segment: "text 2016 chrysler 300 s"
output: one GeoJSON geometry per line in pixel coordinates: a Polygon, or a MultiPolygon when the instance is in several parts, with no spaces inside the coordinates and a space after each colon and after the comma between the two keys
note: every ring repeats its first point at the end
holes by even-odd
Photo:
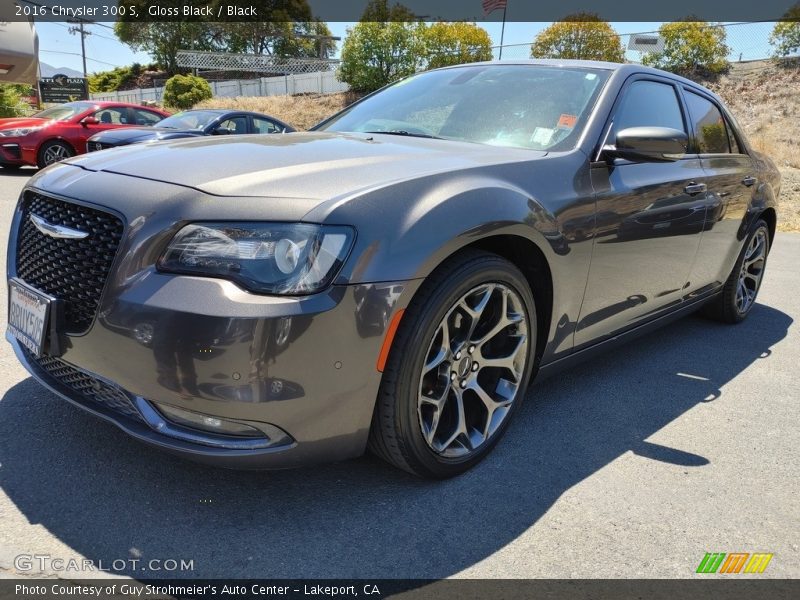
{"type": "Polygon", "coordinates": [[[769,159],[753,150],[718,97],[688,80],[637,65],[536,61],[450,67],[413,76],[366,98],[303,134],[208,138],[117,149],[65,161],[33,177],[21,196],[12,226],[8,259],[10,303],[8,339],[31,374],[62,397],[112,422],[140,440],[182,455],[225,466],[269,469],[360,455],[367,448],[399,467],[427,477],[450,477],[474,465],[490,451],[510,422],[534,373],[552,372],[613,343],[700,308],[729,324],[744,320],[756,300],[775,229],[779,175],[769,159]]]}

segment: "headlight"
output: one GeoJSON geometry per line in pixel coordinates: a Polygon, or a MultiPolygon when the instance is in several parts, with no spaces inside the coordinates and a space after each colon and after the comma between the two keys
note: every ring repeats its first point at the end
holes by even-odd
{"type": "Polygon", "coordinates": [[[175,236],[158,262],[158,267],[163,271],[219,277],[231,280],[254,292],[270,294],[300,295],[314,293],[327,287],[336,275],[352,247],[355,233],[351,227],[304,224],[238,222],[234,223],[198,223],[185,226],[175,236]]]}
{"type": "Polygon", "coordinates": [[[21,128],[5,130],[0,130],[0,136],[7,137],[19,137],[27,135],[41,128],[39,127],[30,127],[26,128],[21,128]]]}

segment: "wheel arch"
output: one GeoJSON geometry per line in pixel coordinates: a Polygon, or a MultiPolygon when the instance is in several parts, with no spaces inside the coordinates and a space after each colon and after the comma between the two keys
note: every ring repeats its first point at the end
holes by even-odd
{"type": "Polygon", "coordinates": [[[758,218],[763,219],[767,223],[769,230],[769,247],[771,248],[775,238],[777,223],[777,214],[775,208],[770,206],[764,209],[758,216],[758,218]]]}
{"type": "Polygon", "coordinates": [[[536,308],[537,331],[536,340],[536,367],[543,354],[549,336],[553,311],[553,280],[551,268],[543,251],[535,242],[521,235],[503,233],[488,236],[459,247],[444,258],[430,271],[429,275],[458,255],[468,250],[480,250],[498,255],[510,262],[522,272],[534,297],[536,308]]]}

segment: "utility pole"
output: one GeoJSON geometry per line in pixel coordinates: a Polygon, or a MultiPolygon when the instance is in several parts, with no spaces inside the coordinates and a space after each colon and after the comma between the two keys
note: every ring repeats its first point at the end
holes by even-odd
{"type": "Polygon", "coordinates": [[[85,38],[92,33],[84,29],[84,20],[77,20],[78,26],[69,28],[69,33],[74,34],[79,33],[81,41],[81,52],[84,78],[88,77],[86,61],[85,38]]]}

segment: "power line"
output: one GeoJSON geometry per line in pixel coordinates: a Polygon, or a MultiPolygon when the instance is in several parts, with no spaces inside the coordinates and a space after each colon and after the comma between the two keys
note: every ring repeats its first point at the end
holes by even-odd
{"type": "MultiPolygon", "coordinates": [[[[81,53],[73,52],[46,50],[40,49],[39,52],[44,53],[58,54],[76,56],[82,56],[81,53]]],[[[86,60],[110,66],[114,67],[118,67],[122,65],[107,62],[87,57],[86,56],[86,60]]]]}

